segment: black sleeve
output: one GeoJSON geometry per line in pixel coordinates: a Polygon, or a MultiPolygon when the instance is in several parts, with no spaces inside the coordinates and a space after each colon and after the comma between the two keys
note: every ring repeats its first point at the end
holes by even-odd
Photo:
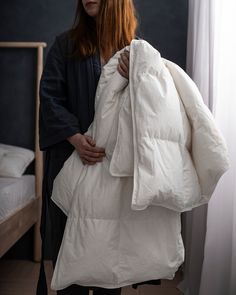
{"type": "Polygon", "coordinates": [[[40,94],[39,121],[39,142],[41,150],[45,150],[52,145],[60,142],[80,131],[78,120],[75,115],[70,112],[67,108],[67,98],[66,72],[65,53],[64,55],[58,36],[55,40],[49,51],[44,68],[40,83],[39,96],[40,94]]]}

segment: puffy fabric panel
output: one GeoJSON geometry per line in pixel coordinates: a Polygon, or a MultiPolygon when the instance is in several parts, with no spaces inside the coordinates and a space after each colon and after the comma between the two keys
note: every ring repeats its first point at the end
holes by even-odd
{"type": "Polygon", "coordinates": [[[133,139],[133,132],[131,110],[131,103],[129,97],[129,88],[127,87],[124,93],[124,100],[121,108],[119,114],[117,125],[117,131],[113,137],[115,137],[115,145],[112,145],[112,155],[109,168],[111,175],[119,177],[133,176],[134,162],[133,152],[134,148],[133,139]]]}
{"type": "Polygon", "coordinates": [[[133,184],[132,177],[119,178],[111,176],[108,169],[108,162],[105,160],[94,167],[86,165],[77,184],[73,201],[68,217],[65,231],[51,285],[52,289],[62,289],[74,283],[87,286],[93,285],[108,288],[115,288],[155,278],[173,278],[175,272],[183,261],[184,253],[181,232],[180,214],[165,208],[150,206],[147,210],[135,211],[130,208],[133,184]],[[90,181],[89,187],[86,180],[89,175],[90,181]]]}
{"type": "Polygon", "coordinates": [[[96,92],[94,120],[86,133],[95,139],[97,146],[104,146],[107,154],[103,161],[92,166],[83,165],[76,151],[69,157],[54,181],[52,199],[68,216],[64,234],[51,284],[52,289],[58,290],[74,284],[107,288],[116,288],[144,281],[161,278],[173,279],[175,273],[184,260],[184,249],[181,234],[180,213],[208,202],[220,176],[228,169],[228,156],[224,141],[192,80],[177,66],[161,57],[159,52],[144,40],[133,40],[126,49],[130,49],[130,76],[129,83],[117,71],[118,58],[123,49],[115,54],[103,69],[96,92]]]}
{"type": "Polygon", "coordinates": [[[229,159],[228,152],[225,141],[220,131],[217,126],[212,114],[204,103],[201,95],[196,85],[184,71],[177,65],[170,61],[163,59],[171,74],[175,82],[176,88],[179,93],[187,115],[192,125],[192,148],[191,153],[194,164],[199,180],[201,191],[201,200],[196,204],[193,207],[201,205],[208,202],[215,189],[216,186],[220,178],[229,168],[229,159]]]}

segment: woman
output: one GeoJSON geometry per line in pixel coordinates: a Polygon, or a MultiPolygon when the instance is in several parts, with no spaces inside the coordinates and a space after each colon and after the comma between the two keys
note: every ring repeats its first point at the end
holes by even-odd
{"type": "MultiPolygon", "coordinates": [[[[101,72],[101,67],[119,50],[130,44],[131,40],[136,36],[137,21],[134,6],[131,0],[79,0],[76,15],[74,26],[71,30],[62,34],[57,37],[48,54],[40,85],[40,147],[45,153],[45,159],[43,185],[43,200],[41,225],[42,247],[42,256],[44,256],[45,242],[45,233],[48,226],[46,216],[48,211],[51,227],[51,244],[53,267],[54,268],[61,243],[66,222],[66,215],[50,199],[54,179],[71,153],[76,149],[84,165],[93,165],[103,160],[105,149],[96,145],[96,143],[91,137],[83,135],[87,130],[94,117],[94,103],[96,88],[101,72]]],[[[93,286],[89,287],[73,285],[56,293],[61,294],[89,294],[89,289],[93,289],[95,295],[121,294],[121,288],[113,289],[106,289],[93,286]]],[[[128,79],[129,75],[129,55],[127,51],[121,55],[117,69],[121,75],[128,79]]],[[[39,280],[37,288],[37,295],[47,294],[47,287],[42,259],[39,280]]],[[[160,284],[159,279],[145,283],[160,284]]],[[[138,284],[132,285],[135,289],[138,284]]]]}

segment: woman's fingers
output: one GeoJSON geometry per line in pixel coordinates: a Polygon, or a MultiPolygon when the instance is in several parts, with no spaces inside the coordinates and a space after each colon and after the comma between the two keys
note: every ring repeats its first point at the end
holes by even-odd
{"type": "Polygon", "coordinates": [[[96,143],[91,136],[85,135],[84,136],[88,143],[92,145],[93,146],[95,146],[96,143]]]}
{"type": "Polygon", "coordinates": [[[117,59],[119,60],[119,65],[123,72],[127,73],[128,69],[126,65],[121,58],[117,59]]]}
{"type": "Polygon", "coordinates": [[[96,158],[90,157],[86,155],[83,155],[82,158],[88,162],[92,163],[101,162],[102,160],[101,156],[100,158],[96,158]]]}
{"type": "MultiPolygon", "coordinates": [[[[95,146],[91,146],[89,143],[85,145],[83,150],[81,154],[81,159],[82,159],[84,164],[90,165],[94,165],[95,164],[98,162],[102,162],[103,158],[105,155],[105,150],[106,149],[97,147],[95,146]]],[[[94,141],[90,143],[95,143],[95,141],[94,141]]]]}
{"type": "Polygon", "coordinates": [[[106,149],[95,146],[96,144],[95,140],[91,137],[87,135],[85,135],[86,142],[84,142],[84,150],[86,151],[90,151],[92,153],[97,153],[106,155],[105,154],[105,150],[106,149]]]}
{"type": "Polygon", "coordinates": [[[127,50],[122,53],[121,54],[121,58],[123,62],[126,66],[128,69],[129,65],[129,53],[127,50]]]}
{"type": "Polygon", "coordinates": [[[100,155],[102,154],[96,153],[90,153],[92,152],[88,153],[87,151],[84,151],[80,156],[81,159],[84,164],[93,165],[97,163],[98,162],[102,162],[103,160],[104,154],[100,155]]]}
{"type": "Polygon", "coordinates": [[[96,143],[91,136],[85,135],[81,135],[80,133],[80,135],[76,137],[76,139],[73,143],[73,144],[79,155],[83,164],[93,165],[97,163],[102,161],[104,156],[105,156],[105,149],[103,148],[95,147],[96,143]]]}
{"type": "Polygon", "coordinates": [[[86,150],[84,151],[84,155],[88,156],[92,158],[101,158],[105,156],[105,153],[97,152],[93,152],[86,150]]]}
{"type": "Polygon", "coordinates": [[[126,54],[121,53],[121,57],[117,60],[119,60],[119,64],[121,67],[123,71],[128,72],[129,64],[129,60],[127,56],[126,55],[126,54]]]}
{"type": "Polygon", "coordinates": [[[118,70],[121,75],[128,79],[129,77],[129,51],[125,50],[122,54],[121,52],[120,58],[118,58],[119,63],[117,67],[118,70]]]}
{"type": "Polygon", "coordinates": [[[121,67],[119,63],[117,70],[118,68],[118,72],[121,73],[119,74],[126,78],[129,76],[127,74],[121,67]]]}
{"type": "Polygon", "coordinates": [[[86,151],[89,151],[93,153],[100,153],[105,154],[105,150],[106,149],[95,146],[94,147],[89,145],[88,144],[85,148],[86,151]]]}

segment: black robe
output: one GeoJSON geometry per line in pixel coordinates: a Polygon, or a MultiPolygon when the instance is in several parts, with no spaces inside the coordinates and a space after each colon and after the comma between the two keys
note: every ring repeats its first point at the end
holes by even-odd
{"type": "MultiPolygon", "coordinates": [[[[64,32],[55,38],[55,40],[48,53],[40,83],[40,98],[39,121],[39,142],[40,148],[44,153],[44,164],[42,210],[40,230],[42,241],[42,258],[40,268],[40,273],[37,288],[37,295],[47,295],[47,287],[43,262],[45,250],[45,238],[47,223],[46,225],[48,210],[49,206],[55,206],[50,200],[54,179],[59,172],[67,158],[70,156],[75,148],[68,142],[67,138],[77,133],[85,133],[92,122],[94,117],[94,102],[96,89],[101,72],[100,56],[98,50],[95,55],[87,59],[73,58],[69,56],[73,49],[74,44],[68,35],[68,32],[64,32]]],[[[65,227],[66,217],[58,207],[55,212],[58,212],[56,218],[61,221],[57,226],[65,227]]],[[[139,284],[160,284],[160,279],[133,284],[133,288],[137,288],[139,284]]],[[[54,264],[57,257],[53,257],[54,264]]],[[[59,247],[61,245],[57,245],[57,252],[59,247]]],[[[50,226],[56,226],[54,223],[50,226]]]]}

